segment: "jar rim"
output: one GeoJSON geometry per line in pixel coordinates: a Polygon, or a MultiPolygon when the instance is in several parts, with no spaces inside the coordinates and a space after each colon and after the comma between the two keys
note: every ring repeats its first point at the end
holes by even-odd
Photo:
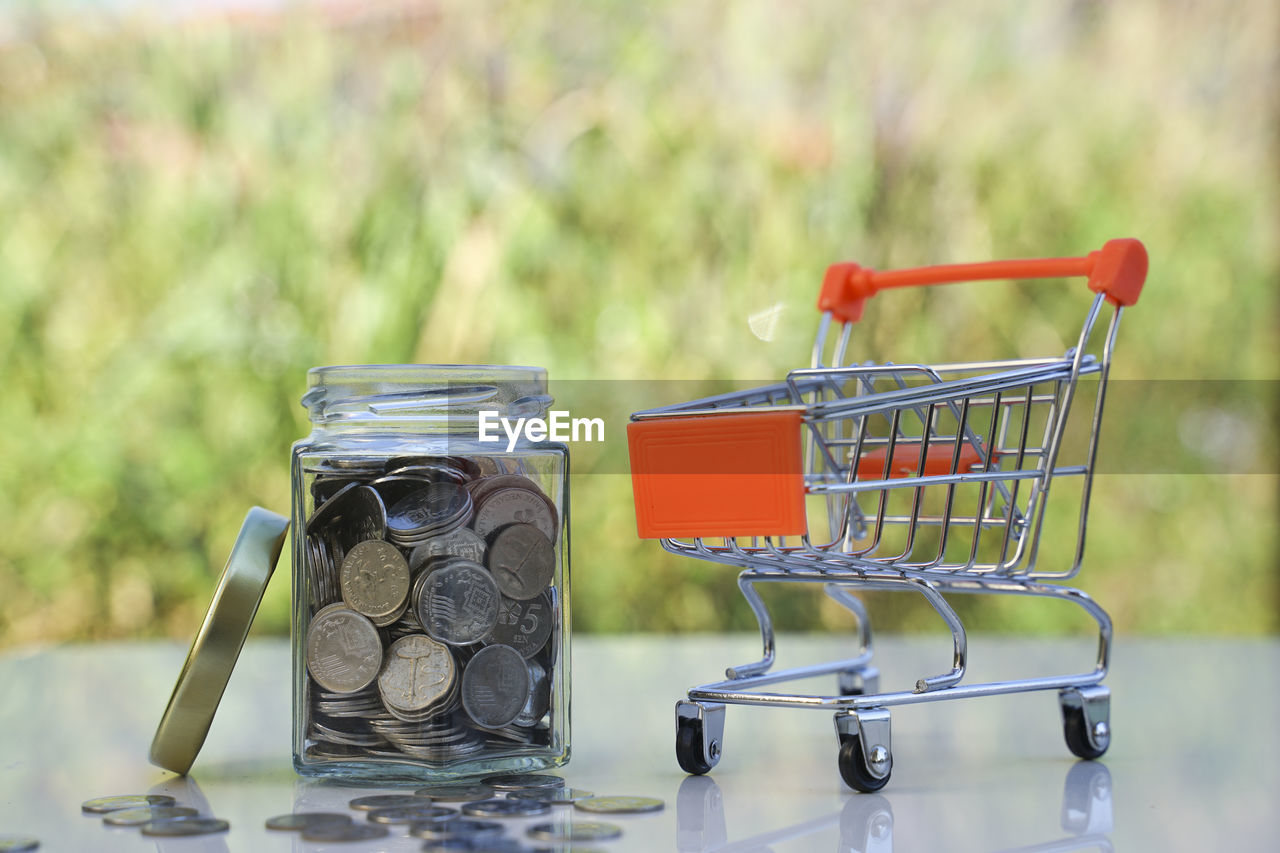
{"type": "MultiPolygon", "coordinates": [[[[546,380],[547,370],[541,367],[521,365],[489,364],[434,364],[400,363],[396,364],[355,364],[320,366],[310,368],[307,375],[311,384],[318,384],[330,376],[350,382],[365,378],[386,381],[389,373],[407,372],[437,371],[447,374],[482,374],[484,378],[499,381],[529,381],[546,380]]],[[[421,382],[423,377],[416,376],[411,379],[406,377],[405,381],[421,382]]]]}

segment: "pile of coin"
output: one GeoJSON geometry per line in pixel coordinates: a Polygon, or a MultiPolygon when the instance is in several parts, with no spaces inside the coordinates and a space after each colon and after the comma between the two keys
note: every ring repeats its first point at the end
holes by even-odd
{"type": "Polygon", "coordinates": [[[329,457],[304,464],[314,508],[306,524],[302,549],[309,618],[303,626],[308,683],[305,757],[311,760],[410,759],[435,766],[551,744],[550,720],[560,606],[557,584],[559,516],[556,505],[529,476],[502,468],[514,461],[487,457],[329,457]]]}
{"type": "MultiPolygon", "coordinates": [[[[152,794],[148,795],[118,795],[95,798],[82,803],[81,810],[85,815],[102,816],[104,826],[139,828],[143,836],[162,837],[186,837],[226,832],[230,827],[229,822],[217,818],[200,816],[198,809],[177,805],[173,796],[152,794]]],[[[33,847],[0,847],[0,849],[37,849],[33,847]]]]}

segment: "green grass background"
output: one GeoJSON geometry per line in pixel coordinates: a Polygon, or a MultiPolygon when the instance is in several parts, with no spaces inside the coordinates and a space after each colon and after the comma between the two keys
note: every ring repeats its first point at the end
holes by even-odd
{"type": "MultiPolygon", "coordinates": [[[[1277,7],[1271,2],[729,2],[537,2],[326,4],[279,13],[169,18],[88,13],[81,6],[19,5],[0,13],[0,642],[191,634],[247,506],[289,507],[288,446],[309,429],[298,401],[310,365],[399,362],[542,364],[555,379],[711,379],[756,384],[808,363],[817,287],[828,262],[850,259],[878,267],[1087,252],[1115,235],[1143,238],[1153,258],[1149,289],[1122,329],[1115,374],[1119,379],[1245,380],[1240,411],[1211,409],[1188,427],[1177,409],[1134,409],[1107,424],[1116,441],[1170,461],[1166,472],[1099,476],[1083,583],[1127,631],[1261,633],[1280,627],[1275,456],[1278,193],[1277,7]],[[1215,436],[1235,455],[1226,466],[1182,464],[1215,436]],[[764,311],[778,320],[764,341],[748,320],[764,311]]],[[[635,538],[628,480],[587,447],[575,448],[573,554],[575,628],[592,631],[740,629],[753,624],[727,569],[678,560],[635,538]]],[[[880,296],[855,335],[860,358],[916,360],[1061,353],[1084,314],[1081,286],[991,286],[880,296]]],[[[1003,600],[964,602],[965,614],[986,630],[1057,631],[1077,623],[1050,607],[1003,600]]],[[[815,596],[796,592],[777,598],[781,628],[841,629],[847,618],[815,596]]],[[[877,626],[915,631],[935,618],[916,601],[875,598],[877,626]]],[[[289,588],[282,573],[269,591],[258,630],[287,632],[289,588]]]]}

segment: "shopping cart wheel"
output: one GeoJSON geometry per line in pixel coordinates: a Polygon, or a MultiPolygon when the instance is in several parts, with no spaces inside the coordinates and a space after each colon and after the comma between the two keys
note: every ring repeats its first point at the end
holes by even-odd
{"type": "Polygon", "coordinates": [[[1083,687],[1063,689],[1060,693],[1060,703],[1062,711],[1065,740],[1070,751],[1082,759],[1097,759],[1107,751],[1110,741],[1109,710],[1110,688],[1097,685],[1083,687]]]}
{"type": "Polygon", "coordinates": [[[838,756],[838,766],[841,776],[849,786],[861,792],[870,793],[881,790],[889,781],[893,765],[890,734],[890,716],[887,709],[879,708],[840,712],[835,715],[835,723],[840,745],[838,756]]]}
{"type": "Polygon", "coordinates": [[[724,704],[705,704],[681,700],[676,707],[676,756],[680,767],[688,773],[698,776],[707,773],[718,763],[722,751],[724,724],[724,704]]]}

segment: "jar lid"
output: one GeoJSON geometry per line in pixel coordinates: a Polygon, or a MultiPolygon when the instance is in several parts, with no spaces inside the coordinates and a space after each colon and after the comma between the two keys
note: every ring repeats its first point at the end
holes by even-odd
{"type": "Polygon", "coordinates": [[[203,744],[222,696],[280,554],[289,525],[288,519],[259,507],[252,507],[246,516],[202,624],[196,635],[151,745],[150,762],[182,775],[187,773],[203,744]]]}

